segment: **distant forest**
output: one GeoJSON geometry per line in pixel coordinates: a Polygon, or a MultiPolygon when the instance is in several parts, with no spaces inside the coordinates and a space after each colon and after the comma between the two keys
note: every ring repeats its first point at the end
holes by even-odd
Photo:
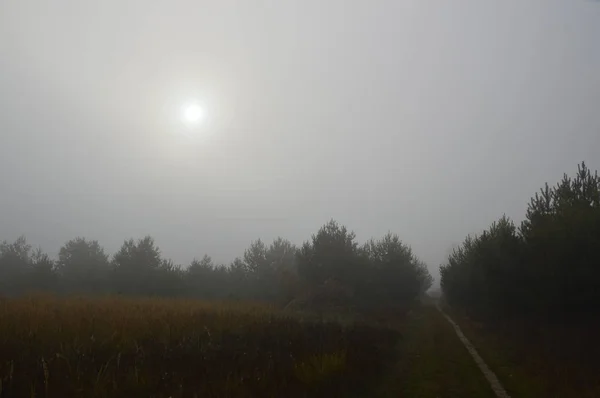
{"type": "Polygon", "coordinates": [[[600,181],[597,171],[592,173],[585,163],[581,163],[574,177],[564,176],[558,184],[552,187],[547,184],[530,200],[525,219],[518,228],[508,217],[503,216],[480,235],[468,236],[440,268],[442,289],[445,297],[451,305],[481,318],[516,317],[525,317],[547,321],[561,321],[569,319],[596,319],[600,312],[600,181]]]}
{"type": "Polygon", "coordinates": [[[228,265],[214,264],[208,254],[184,267],[162,257],[159,248],[150,235],[138,240],[126,240],[114,255],[109,256],[98,241],[78,237],[69,241],[61,248],[57,259],[53,259],[39,249],[34,249],[23,236],[11,243],[5,241],[0,244],[0,295],[11,296],[34,292],[46,292],[75,295],[99,295],[106,294],[144,296],[187,297],[207,299],[228,299],[268,301],[282,305],[297,305],[301,307],[338,305],[360,307],[400,305],[408,304],[431,286],[433,280],[426,267],[398,237],[390,233],[379,240],[371,240],[362,245],[358,244],[354,233],[332,219],[299,248],[281,237],[268,244],[260,240],[252,242],[243,255],[228,265]]]}

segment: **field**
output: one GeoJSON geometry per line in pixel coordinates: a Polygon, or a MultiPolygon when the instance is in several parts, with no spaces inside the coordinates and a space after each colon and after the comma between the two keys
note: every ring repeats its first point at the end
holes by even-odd
{"type": "Polygon", "coordinates": [[[394,362],[399,333],[389,328],[371,326],[364,322],[335,322],[283,312],[261,304],[211,303],[188,300],[165,299],[81,298],[30,297],[0,300],[0,397],[296,397],[367,396],[387,367],[394,362]]]}
{"type": "MultiPolygon", "coordinates": [[[[264,304],[245,302],[208,302],[178,299],[88,298],[38,297],[0,299],[0,397],[350,397],[390,398],[395,397],[439,398],[444,397],[493,397],[491,389],[451,326],[428,300],[399,312],[380,310],[361,316],[342,311],[318,314],[283,311],[264,304]]],[[[479,324],[454,311],[452,315],[512,397],[600,397],[596,360],[600,354],[592,330],[569,327],[544,328],[504,323],[502,328],[479,324]]]]}

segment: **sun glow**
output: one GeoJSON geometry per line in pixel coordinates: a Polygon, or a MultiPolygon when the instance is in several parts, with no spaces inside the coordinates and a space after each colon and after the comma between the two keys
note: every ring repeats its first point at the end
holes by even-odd
{"type": "Polygon", "coordinates": [[[182,121],[189,126],[196,126],[203,122],[205,115],[204,109],[196,103],[189,103],[182,106],[181,113],[182,121]]]}

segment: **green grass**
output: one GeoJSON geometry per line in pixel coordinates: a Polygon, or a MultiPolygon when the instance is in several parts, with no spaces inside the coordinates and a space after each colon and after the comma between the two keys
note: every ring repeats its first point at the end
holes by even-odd
{"type": "Polygon", "coordinates": [[[409,314],[405,327],[402,341],[397,348],[402,359],[395,370],[388,375],[388,382],[382,389],[380,397],[448,398],[495,397],[488,383],[466,349],[458,339],[452,327],[431,304],[425,304],[416,308],[409,314]]]}
{"type": "Polygon", "coordinates": [[[600,397],[600,367],[597,362],[600,357],[600,347],[597,342],[599,328],[568,325],[543,326],[526,321],[506,320],[494,326],[474,321],[454,310],[453,317],[460,325],[466,336],[476,345],[481,356],[495,372],[509,394],[514,398],[524,397],[585,398],[600,397]]]}
{"type": "Polygon", "coordinates": [[[394,362],[396,353],[393,349],[398,340],[398,333],[390,329],[349,322],[345,323],[322,321],[296,316],[259,304],[208,303],[190,300],[104,298],[90,299],[39,297],[0,301],[0,397],[281,397],[330,397],[367,396],[386,367],[394,362]]]}

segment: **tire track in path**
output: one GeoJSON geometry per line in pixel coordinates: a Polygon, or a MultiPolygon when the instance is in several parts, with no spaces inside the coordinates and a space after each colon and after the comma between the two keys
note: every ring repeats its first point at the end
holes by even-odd
{"type": "Polygon", "coordinates": [[[492,389],[498,398],[511,398],[508,394],[493,371],[488,367],[469,340],[465,336],[459,326],[436,304],[436,308],[453,327],[459,339],[463,344],[489,383],[492,389]]]}

